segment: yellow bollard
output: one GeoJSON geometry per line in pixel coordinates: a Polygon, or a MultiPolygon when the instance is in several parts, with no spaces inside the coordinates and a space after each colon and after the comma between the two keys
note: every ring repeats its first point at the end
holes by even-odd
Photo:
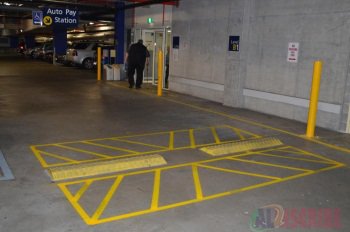
{"type": "Polygon", "coordinates": [[[100,81],[101,79],[101,47],[98,47],[97,50],[97,62],[96,60],[97,66],[97,80],[100,81]]]}
{"type": "Polygon", "coordinates": [[[313,76],[312,85],[310,96],[310,101],[308,119],[306,135],[307,137],[312,138],[314,137],[315,128],[316,124],[317,114],[318,101],[320,85],[322,68],[322,62],[317,60],[314,64],[313,76]]]}
{"type": "Polygon", "coordinates": [[[157,94],[158,96],[162,96],[162,91],[163,75],[163,54],[162,50],[159,50],[158,55],[158,89],[157,94]]]}

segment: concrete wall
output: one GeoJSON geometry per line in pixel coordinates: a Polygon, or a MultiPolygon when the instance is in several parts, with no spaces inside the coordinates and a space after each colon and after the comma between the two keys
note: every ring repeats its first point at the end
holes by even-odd
{"type": "Polygon", "coordinates": [[[181,1],[179,8],[173,8],[173,36],[180,36],[180,47],[178,50],[178,57],[175,57],[177,52],[173,52],[173,56],[170,62],[171,83],[170,88],[176,91],[187,93],[219,102],[223,102],[224,98],[224,90],[226,81],[226,72],[232,72],[239,67],[239,58],[238,54],[228,54],[228,34],[241,34],[241,29],[244,0],[231,0],[209,1],[194,1],[181,1]]]}
{"type": "Polygon", "coordinates": [[[134,27],[141,28],[154,28],[158,27],[169,26],[171,25],[172,15],[172,6],[166,5],[165,4],[164,9],[162,4],[155,4],[157,5],[152,5],[145,7],[143,7],[135,8],[135,10],[134,27]],[[148,18],[153,18],[154,22],[154,23],[150,24],[146,23],[148,18]],[[163,8],[164,10],[164,26],[163,23],[163,8]]]}
{"type": "Polygon", "coordinates": [[[345,131],[347,126],[350,98],[349,57],[350,47],[350,1],[345,0],[214,0],[187,0],[181,2],[179,8],[173,8],[173,36],[180,36],[180,46],[177,59],[170,59],[170,89],[219,102],[229,106],[241,107],[300,121],[305,122],[307,118],[310,88],[312,79],[313,61],[320,59],[324,61],[317,125],[323,127],[338,131],[345,131]],[[298,63],[287,62],[287,51],[289,42],[298,42],[300,47],[298,63]],[[237,35],[241,37],[239,52],[228,52],[229,35],[237,35]]]}

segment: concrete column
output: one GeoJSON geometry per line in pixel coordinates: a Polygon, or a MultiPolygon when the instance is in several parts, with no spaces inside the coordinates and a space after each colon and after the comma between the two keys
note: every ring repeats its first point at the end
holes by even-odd
{"type": "MultiPolygon", "coordinates": [[[[348,70],[346,83],[343,103],[342,106],[341,117],[340,122],[340,126],[339,130],[342,132],[345,132],[350,134],[350,72],[349,68],[350,66],[350,62],[348,65],[348,70]]],[[[349,58],[349,63],[350,61],[350,56],[349,58]]]]}
{"type": "Polygon", "coordinates": [[[115,63],[119,64],[123,64],[124,62],[124,40],[125,20],[125,13],[124,9],[122,9],[125,5],[125,3],[123,2],[117,2],[116,4],[115,23],[115,32],[116,48],[115,46],[116,52],[116,59],[115,63]]]}
{"type": "Polygon", "coordinates": [[[53,43],[55,54],[58,55],[62,55],[66,54],[67,44],[67,28],[63,27],[53,26],[53,30],[54,44],[53,43]]]}
{"type": "Polygon", "coordinates": [[[25,41],[27,50],[29,48],[34,48],[35,46],[35,37],[33,36],[25,36],[25,41]]]}
{"type": "MultiPolygon", "coordinates": [[[[240,36],[240,47],[239,52],[227,52],[225,81],[224,90],[224,100],[223,104],[228,106],[237,107],[243,107],[244,101],[243,91],[246,74],[248,52],[249,46],[249,38],[250,20],[251,12],[253,8],[254,0],[245,0],[242,19],[241,32],[238,36],[240,36]]],[[[231,31],[232,24],[228,23],[228,34],[233,35],[231,31]]],[[[231,4],[230,14],[228,18],[230,19],[232,15],[232,10],[235,4],[231,4]]]]}
{"type": "Polygon", "coordinates": [[[18,47],[19,39],[19,38],[15,36],[11,36],[10,39],[10,47],[13,48],[17,48],[18,47]]]}

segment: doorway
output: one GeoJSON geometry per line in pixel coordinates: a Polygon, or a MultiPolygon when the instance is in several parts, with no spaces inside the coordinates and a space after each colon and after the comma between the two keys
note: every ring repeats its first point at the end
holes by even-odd
{"type": "Polygon", "coordinates": [[[162,88],[167,89],[168,87],[168,82],[165,78],[168,70],[169,59],[170,41],[171,32],[170,28],[158,28],[154,29],[134,29],[132,41],[136,42],[140,39],[142,39],[144,44],[147,48],[150,54],[149,64],[145,66],[144,73],[144,77],[143,81],[146,83],[151,83],[154,85],[158,85],[158,55],[159,51],[163,51],[163,59],[162,88]]]}

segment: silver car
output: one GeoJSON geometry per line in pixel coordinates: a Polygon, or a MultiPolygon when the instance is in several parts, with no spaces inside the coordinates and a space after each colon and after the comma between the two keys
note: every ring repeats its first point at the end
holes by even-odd
{"type": "Polygon", "coordinates": [[[94,65],[93,66],[94,59],[94,55],[98,45],[97,43],[92,43],[86,42],[88,43],[79,43],[73,44],[73,46],[67,50],[66,55],[66,62],[72,64],[76,65],[80,65],[87,69],[93,69],[94,65]]]}

